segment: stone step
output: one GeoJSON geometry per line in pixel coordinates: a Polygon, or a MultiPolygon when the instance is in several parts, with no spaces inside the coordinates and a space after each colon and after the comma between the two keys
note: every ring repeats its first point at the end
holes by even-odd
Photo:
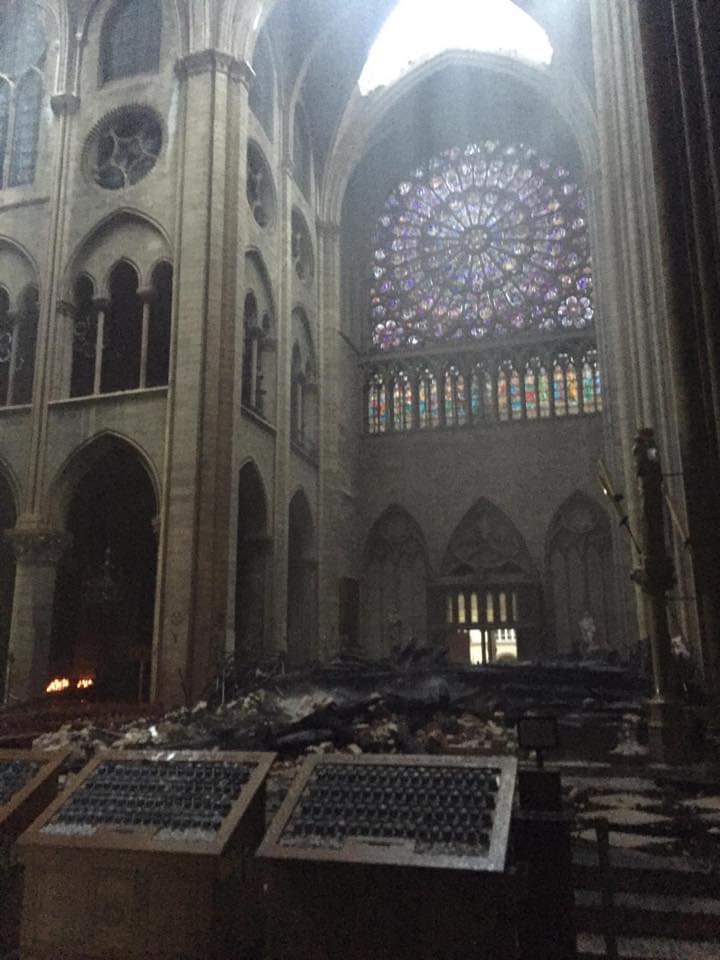
{"type": "MultiPolygon", "coordinates": [[[[711,940],[720,945],[720,900],[704,898],[631,893],[619,893],[614,896],[615,927],[618,935],[626,937],[654,936],[695,941],[711,940]]],[[[578,890],[575,896],[577,909],[576,918],[578,929],[590,933],[603,934],[606,922],[600,891],[578,890]]]]}
{"type": "MultiPolygon", "coordinates": [[[[618,941],[618,952],[621,960],[717,960],[720,956],[720,947],[717,942],[700,943],[684,940],[676,940],[660,937],[621,937],[618,941]]],[[[606,957],[605,942],[602,936],[592,933],[583,933],[578,934],[577,943],[578,949],[577,960],[599,960],[606,957]]]]}

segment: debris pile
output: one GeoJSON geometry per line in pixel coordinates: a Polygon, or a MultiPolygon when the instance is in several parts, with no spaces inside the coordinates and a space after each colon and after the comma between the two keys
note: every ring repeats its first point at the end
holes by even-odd
{"type": "MultiPolygon", "coordinates": [[[[44,750],[70,748],[77,764],[103,749],[186,749],[273,750],[289,763],[311,752],[464,754],[469,755],[511,755],[517,753],[516,720],[528,710],[545,709],[558,715],[562,740],[575,757],[603,755],[616,748],[623,758],[643,754],[640,700],[644,691],[641,680],[621,668],[594,663],[508,664],[479,668],[448,666],[436,650],[428,651],[411,645],[397,652],[395,659],[378,664],[347,659],[286,674],[276,666],[245,668],[242,675],[224,675],[194,707],[185,707],[160,715],[148,710],[139,717],[112,720],[89,713],[61,723],[34,739],[34,747],[44,750]]],[[[0,731],[5,714],[0,714],[0,731]]]]}

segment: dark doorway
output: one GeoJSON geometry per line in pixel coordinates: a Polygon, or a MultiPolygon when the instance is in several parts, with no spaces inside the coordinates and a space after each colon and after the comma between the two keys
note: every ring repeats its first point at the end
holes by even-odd
{"type": "Polygon", "coordinates": [[[3,538],[4,531],[14,528],[16,520],[16,512],[13,495],[6,478],[0,472],[0,703],[4,702],[7,667],[7,655],[12,614],[15,576],[15,559],[11,545],[3,538]]]}
{"type": "Polygon", "coordinates": [[[267,534],[267,505],[261,477],[255,465],[248,463],[240,471],[238,489],[237,552],[235,607],[235,633],[236,653],[242,651],[246,657],[258,656],[262,651],[265,625],[265,607],[267,559],[270,543],[267,534]]]}
{"type": "Polygon", "coordinates": [[[288,576],[287,637],[288,663],[298,665],[311,659],[316,648],[317,612],[317,570],[314,527],[311,511],[305,494],[300,490],[292,499],[289,511],[288,576]]]}
{"type": "Polygon", "coordinates": [[[152,484],[137,455],[124,445],[109,443],[76,484],[67,512],[67,528],[73,537],[72,546],[63,559],[59,568],[53,617],[51,660],[53,673],[72,676],[95,675],[97,697],[127,701],[148,698],[155,597],[157,548],[153,525],[157,506],[152,484]]]}

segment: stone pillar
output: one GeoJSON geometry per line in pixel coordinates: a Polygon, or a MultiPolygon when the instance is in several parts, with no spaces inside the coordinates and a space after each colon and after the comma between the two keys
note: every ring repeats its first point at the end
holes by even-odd
{"type": "MultiPolygon", "coordinates": [[[[632,529],[640,528],[641,508],[632,454],[634,436],[641,427],[651,425],[665,454],[667,487],[682,518],[686,520],[685,488],[682,477],[681,438],[677,416],[677,360],[673,351],[666,270],[663,255],[663,227],[659,212],[657,183],[654,175],[650,125],[642,66],[637,5],[626,0],[591,0],[598,115],[598,164],[591,177],[593,244],[599,323],[598,340],[608,403],[603,417],[609,466],[626,496],[632,529]]],[[[677,594],[685,599],[694,595],[695,585],[689,557],[679,548],[673,554],[678,577],[677,594]]],[[[698,648],[698,624],[694,604],[684,601],[674,605],[691,646],[698,648]]],[[[644,603],[638,587],[636,591],[638,632],[643,641],[649,636],[644,603]]],[[[629,565],[624,563],[617,570],[627,590],[629,565]]],[[[627,561],[628,549],[617,532],[616,543],[627,561]]]]}
{"type": "MultiPolygon", "coordinates": [[[[293,167],[291,159],[286,156],[278,191],[278,239],[280,246],[278,288],[277,348],[276,441],[273,538],[274,544],[274,559],[272,585],[273,611],[270,634],[273,653],[287,650],[288,577],[288,563],[290,484],[291,406],[293,401],[291,368],[292,356],[292,280],[293,270],[291,240],[293,167]]],[[[286,151],[289,142],[286,138],[286,151]]]]}
{"type": "MultiPolygon", "coordinates": [[[[350,408],[351,417],[355,415],[355,406],[341,395],[341,385],[349,383],[340,333],[340,227],[334,223],[321,223],[318,229],[318,271],[320,284],[319,319],[320,342],[319,346],[321,391],[318,415],[318,442],[320,454],[320,481],[318,523],[318,567],[317,576],[319,593],[318,630],[325,652],[329,657],[339,652],[340,638],[340,578],[345,575],[354,576],[357,572],[341,569],[339,544],[344,538],[343,527],[347,528],[347,510],[351,505],[342,491],[349,488],[341,462],[340,432],[346,429],[341,422],[342,411],[350,408]]],[[[352,374],[356,381],[361,375],[354,363],[352,374]]],[[[361,424],[353,424],[355,434],[361,429],[361,424]]]]}
{"type": "Polygon", "coordinates": [[[152,305],[155,298],[155,292],[151,287],[137,291],[142,304],[141,352],[140,364],[139,388],[144,389],[147,384],[147,369],[148,353],[149,333],[152,305]]]}
{"type": "Polygon", "coordinates": [[[174,332],[168,400],[167,444],[160,552],[158,634],[153,667],[153,695],[168,706],[198,694],[210,679],[223,652],[227,622],[230,502],[235,490],[232,477],[235,340],[238,182],[240,165],[239,133],[247,106],[246,91],[241,92],[250,75],[249,66],[213,49],[192,53],[179,62],[180,100],[178,142],[180,191],[176,239],[177,279],[174,294],[174,332]]]}
{"type": "Polygon", "coordinates": [[[671,289],[673,351],[678,367],[678,407],[692,555],[702,639],[702,656],[708,688],[717,690],[720,677],[720,542],[716,532],[720,526],[720,348],[717,319],[720,308],[720,277],[716,268],[720,254],[720,224],[717,213],[720,202],[720,157],[716,148],[720,131],[720,104],[714,93],[720,81],[720,42],[716,28],[717,4],[694,0],[668,0],[660,5],[652,0],[637,0],[655,170],[661,190],[661,207],[665,222],[672,225],[663,235],[671,289]]]}
{"type": "Polygon", "coordinates": [[[96,312],[96,329],[95,362],[93,386],[93,395],[99,395],[102,391],[102,375],[104,355],[105,333],[105,324],[111,309],[111,304],[109,300],[98,298],[92,302],[96,312]]]}
{"type": "Polygon", "coordinates": [[[49,213],[50,220],[47,247],[50,252],[42,279],[40,308],[37,331],[37,344],[33,390],[33,409],[30,436],[28,467],[22,510],[29,523],[36,522],[41,510],[49,402],[53,385],[53,359],[58,348],[57,337],[66,334],[67,324],[55,322],[65,255],[63,241],[65,222],[70,206],[67,202],[67,189],[70,175],[69,166],[70,137],[72,126],[80,106],[80,98],[71,93],[63,93],[52,97],[51,106],[59,128],[57,142],[59,147],[53,160],[54,168],[49,213]]]}
{"type": "Polygon", "coordinates": [[[48,529],[18,528],[4,533],[16,555],[16,575],[9,646],[6,697],[8,702],[25,701],[40,695],[48,679],[50,644],[54,596],[58,562],[70,541],[69,535],[48,529]]]}

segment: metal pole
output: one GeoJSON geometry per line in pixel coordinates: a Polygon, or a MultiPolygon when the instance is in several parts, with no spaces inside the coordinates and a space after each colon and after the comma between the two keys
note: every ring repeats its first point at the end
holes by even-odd
{"type": "Polygon", "coordinates": [[[633,578],[641,587],[646,597],[649,635],[652,656],[654,695],[649,702],[649,739],[651,756],[658,762],[672,762],[682,759],[683,723],[683,710],[677,699],[679,684],[672,653],[671,639],[668,624],[667,594],[675,583],[675,574],[672,560],[667,552],[664,506],[663,475],[653,429],[642,429],[637,435],[633,449],[641,498],[641,528],[642,566],[633,572],[633,578]]]}

